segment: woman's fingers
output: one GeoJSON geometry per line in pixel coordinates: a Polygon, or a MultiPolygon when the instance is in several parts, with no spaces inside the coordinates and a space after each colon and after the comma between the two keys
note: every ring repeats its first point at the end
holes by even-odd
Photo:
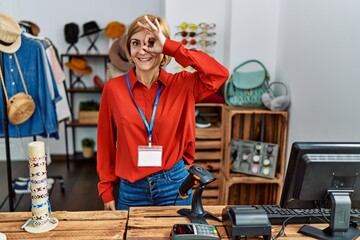
{"type": "Polygon", "coordinates": [[[153,30],[149,30],[153,32],[153,31],[157,31],[161,28],[156,27],[148,18],[146,15],[144,17],[146,21],[151,28],[153,30]]]}

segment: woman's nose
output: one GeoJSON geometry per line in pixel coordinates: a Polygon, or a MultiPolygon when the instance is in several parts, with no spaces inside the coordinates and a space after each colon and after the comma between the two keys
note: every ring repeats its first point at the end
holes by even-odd
{"type": "Polygon", "coordinates": [[[147,53],[145,49],[145,48],[147,44],[146,44],[144,41],[141,45],[140,51],[138,52],[143,53],[147,53]]]}

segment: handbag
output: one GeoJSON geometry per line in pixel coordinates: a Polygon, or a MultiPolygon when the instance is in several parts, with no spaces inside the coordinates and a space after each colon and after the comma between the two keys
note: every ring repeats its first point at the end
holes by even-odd
{"type": "Polygon", "coordinates": [[[7,104],[7,112],[9,121],[14,125],[18,125],[21,124],[29,119],[33,114],[35,110],[35,103],[31,96],[28,93],[19,63],[16,55],[14,52],[14,55],[16,63],[25,92],[20,92],[14,95],[9,99],[7,93],[4,80],[4,76],[0,67],[0,76],[7,104]]]}
{"type": "Polygon", "coordinates": [[[244,62],[235,68],[229,80],[226,81],[224,89],[224,95],[226,103],[230,106],[243,107],[263,107],[262,96],[265,91],[266,91],[270,77],[266,68],[260,61],[256,60],[249,60],[244,62]],[[240,71],[239,69],[254,63],[260,65],[261,69],[256,71],[240,71]]]}

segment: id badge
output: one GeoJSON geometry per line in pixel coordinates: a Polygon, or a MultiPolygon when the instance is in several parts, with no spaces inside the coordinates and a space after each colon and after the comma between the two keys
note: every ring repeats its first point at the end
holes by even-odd
{"type": "Polygon", "coordinates": [[[162,146],[148,146],[142,145],[144,146],[138,146],[138,167],[161,167],[162,163],[162,146]]]}

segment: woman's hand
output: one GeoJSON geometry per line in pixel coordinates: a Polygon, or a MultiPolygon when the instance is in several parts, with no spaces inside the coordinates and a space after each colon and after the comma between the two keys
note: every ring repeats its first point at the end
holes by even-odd
{"type": "Polygon", "coordinates": [[[149,34],[147,34],[144,40],[144,43],[143,48],[146,52],[153,53],[161,54],[162,53],[164,44],[165,44],[166,38],[163,33],[161,29],[161,27],[158,21],[158,19],[155,19],[155,25],[149,20],[147,16],[144,16],[144,18],[147,23],[148,24],[143,24],[139,22],[137,24],[141,27],[149,31],[149,34]]]}
{"type": "Polygon", "coordinates": [[[115,205],[115,201],[113,200],[107,203],[104,203],[104,210],[116,210],[115,205]]]}

